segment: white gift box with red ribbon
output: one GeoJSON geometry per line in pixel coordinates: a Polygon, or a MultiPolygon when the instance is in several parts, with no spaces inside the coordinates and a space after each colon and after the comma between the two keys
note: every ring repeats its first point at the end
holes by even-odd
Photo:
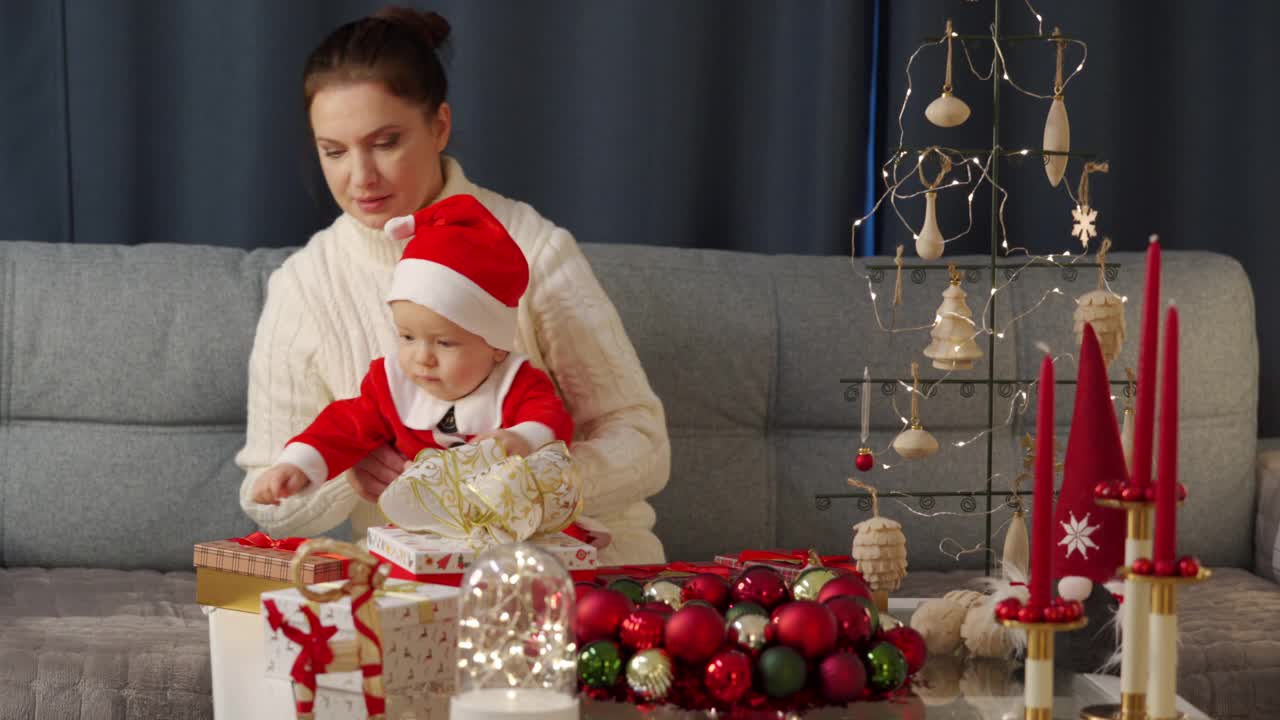
{"type": "MultiPolygon", "coordinates": [[[[368,528],[368,551],[393,565],[392,577],[437,584],[458,585],[466,569],[480,552],[464,540],[441,537],[433,534],[411,532],[392,526],[368,528]]],[[[556,557],[576,579],[591,579],[597,567],[597,549],[562,532],[534,537],[526,541],[556,557]]]]}

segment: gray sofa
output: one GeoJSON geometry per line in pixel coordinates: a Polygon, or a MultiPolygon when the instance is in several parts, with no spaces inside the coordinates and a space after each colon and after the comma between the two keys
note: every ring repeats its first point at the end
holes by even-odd
{"type": "MultiPolygon", "coordinates": [[[[211,716],[206,620],[194,601],[191,548],[195,541],[241,535],[253,530],[235,500],[241,476],[232,460],[242,441],[247,358],[268,275],[289,253],[154,244],[131,247],[0,242],[0,718],[206,718],[211,716]]],[[[853,522],[866,515],[853,500],[837,498],[823,510],[814,495],[844,492],[856,441],[857,410],[840,382],[869,365],[875,375],[904,375],[926,342],[925,333],[879,333],[861,268],[842,258],[774,256],[645,247],[588,245],[584,248],[619,310],[667,412],[673,447],[672,481],[656,499],[660,533],[672,559],[696,559],[739,548],[806,547],[847,552],[853,522]]],[[[1167,252],[1164,286],[1184,311],[1181,475],[1192,497],[1180,518],[1180,550],[1196,553],[1217,571],[1212,583],[1185,593],[1180,692],[1217,718],[1280,717],[1280,603],[1273,552],[1280,481],[1256,475],[1258,361],[1251,288],[1233,260],[1209,253],[1167,252]]],[[[968,513],[964,497],[950,497],[931,507],[913,498],[886,499],[881,511],[906,523],[912,572],[901,595],[922,596],[958,587],[983,564],[978,551],[955,560],[946,553],[983,542],[983,505],[968,513]]],[[[883,491],[973,490],[985,479],[986,440],[954,447],[978,433],[986,420],[985,389],[949,385],[922,408],[924,423],[945,445],[940,457],[870,476],[883,491]]],[[[1070,297],[1093,287],[1092,270],[1072,282],[1056,269],[1023,272],[997,305],[1000,326],[1030,309],[1055,285],[1065,292],[1009,328],[994,357],[998,377],[1029,378],[1035,373],[1041,340],[1058,352],[1072,352],[1070,297]]],[[[931,270],[920,284],[906,283],[901,326],[930,323],[946,279],[931,270]]],[[[1034,421],[1029,413],[1000,426],[992,436],[997,487],[1004,487],[1019,465],[1017,439],[1034,421]]],[[[1123,268],[1113,286],[1130,297],[1130,337],[1136,337],[1142,272],[1139,255],[1116,253],[1123,268]]],[[[898,422],[891,398],[876,392],[874,446],[887,447],[898,422]]],[[[984,278],[965,286],[976,312],[989,293],[984,278]]],[[[1061,389],[1057,413],[1061,432],[1070,419],[1072,392],[1061,389]]],[[[886,324],[892,276],[878,285],[886,324]]],[[[1136,362],[1132,339],[1112,374],[1136,362]]],[[[1006,420],[1009,400],[998,395],[997,423],[1006,420]]],[[[985,377],[987,358],[971,376],[985,377]]]]}

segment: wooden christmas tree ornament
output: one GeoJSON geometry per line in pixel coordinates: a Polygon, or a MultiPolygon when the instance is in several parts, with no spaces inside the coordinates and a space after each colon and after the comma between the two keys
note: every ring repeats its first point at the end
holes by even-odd
{"type": "MultiPolygon", "coordinates": [[[[1063,73],[1062,69],[1065,41],[1057,40],[1057,53],[1054,97],[1046,121],[1043,139],[1043,150],[1047,152],[1066,153],[1070,151],[1070,133],[1069,122],[1063,94],[1063,73]]],[[[1055,187],[1060,183],[1065,173],[1068,157],[1064,154],[1045,154],[1045,169],[1050,184],[1055,187]]],[[[1060,38],[1061,32],[1056,27],[1052,35],[1060,38]]]]}
{"type": "Polygon", "coordinates": [[[930,334],[933,342],[922,352],[933,361],[933,367],[942,370],[966,370],[972,368],[975,361],[983,357],[983,353],[975,341],[978,332],[972,318],[972,312],[965,302],[967,295],[960,287],[960,274],[954,264],[949,266],[950,284],[943,294],[943,301],[936,314],[936,319],[930,334]]]}
{"type": "Polygon", "coordinates": [[[1126,335],[1126,329],[1123,299],[1106,288],[1105,269],[1106,255],[1110,248],[1111,243],[1109,239],[1105,239],[1097,254],[1099,268],[1098,285],[1096,289],[1077,298],[1077,306],[1074,312],[1074,333],[1078,344],[1082,341],[1085,324],[1092,325],[1100,345],[1105,366],[1109,365],[1120,354],[1126,335]]]}
{"type": "Polygon", "coordinates": [[[947,19],[945,31],[947,45],[947,58],[944,83],[942,89],[941,95],[927,106],[925,112],[927,119],[936,126],[947,128],[954,127],[962,124],[969,118],[970,110],[967,104],[952,94],[952,41],[955,36],[952,26],[952,21],[947,19]]]}
{"type": "Polygon", "coordinates": [[[936,454],[939,448],[938,442],[934,436],[922,428],[919,418],[918,407],[918,400],[920,395],[918,373],[919,365],[913,361],[912,365],[911,422],[910,427],[899,434],[893,442],[894,449],[902,458],[908,460],[926,458],[936,454]]]}
{"type": "Polygon", "coordinates": [[[857,568],[873,591],[875,603],[881,612],[887,612],[888,594],[898,589],[907,572],[907,552],[906,539],[899,522],[879,516],[877,489],[850,477],[847,482],[854,487],[866,490],[871,496],[873,516],[855,525],[851,556],[856,562],[857,568]]]}

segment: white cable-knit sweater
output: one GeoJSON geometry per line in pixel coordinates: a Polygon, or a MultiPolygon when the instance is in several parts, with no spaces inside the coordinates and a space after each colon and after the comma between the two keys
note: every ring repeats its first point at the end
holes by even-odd
{"type": "MultiPolygon", "coordinates": [[[[670,470],[670,448],[662,405],[652,390],[617,313],[570,233],[540,216],[532,207],[470,184],[457,162],[444,158],[445,184],[437,200],[456,194],[473,194],[500,220],[525,253],[530,265],[530,286],[519,305],[517,350],[551,375],[578,427],[572,450],[585,485],[585,514],[608,527],[614,542],[601,552],[601,564],[660,562],[663,558],[662,546],[652,530],[656,515],[645,500],[665,487],[670,470]]],[[[269,534],[311,536],[331,530],[350,517],[355,538],[363,538],[367,526],[384,522],[377,507],[360,499],[344,475],[275,506],[255,504],[249,497],[254,480],[275,461],[287,441],[305,428],[331,400],[357,396],[361,379],[373,358],[394,354],[395,335],[384,295],[404,245],[344,214],[291,257],[271,276],[249,363],[247,443],[235,460],[247,472],[239,495],[245,512],[269,534]]]]}

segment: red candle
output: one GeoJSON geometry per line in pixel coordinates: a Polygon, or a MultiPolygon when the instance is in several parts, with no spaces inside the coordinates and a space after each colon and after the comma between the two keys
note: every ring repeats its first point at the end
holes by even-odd
{"type": "Polygon", "coordinates": [[[1176,307],[1170,307],[1167,312],[1165,328],[1165,343],[1162,366],[1160,434],[1154,537],[1154,559],[1158,565],[1162,560],[1172,564],[1175,557],[1176,533],[1176,502],[1178,435],[1178,355],[1179,321],[1176,307]]]}
{"type": "Polygon", "coordinates": [[[1146,270],[1138,367],[1138,382],[1132,455],[1131,484],[1144,489],[1151,481],[1153,430],[1155,417],[1156,379],[1160,290],[1161,268],[1161,252],[1158,240],[1153,236],[1147,252],[1146,270]]]}
{"type": "Polygon", "coordinates": [[[1031,572],[1029,584],[1030,606],[1043,608],[1049,604],[1052,573],[1051,563],[1054,478],[1054,367],[1051,359],[1047,354],[1042,361],[1038,392],[1037,429],[1035,459],[1031,554],[1031,572]]]}

